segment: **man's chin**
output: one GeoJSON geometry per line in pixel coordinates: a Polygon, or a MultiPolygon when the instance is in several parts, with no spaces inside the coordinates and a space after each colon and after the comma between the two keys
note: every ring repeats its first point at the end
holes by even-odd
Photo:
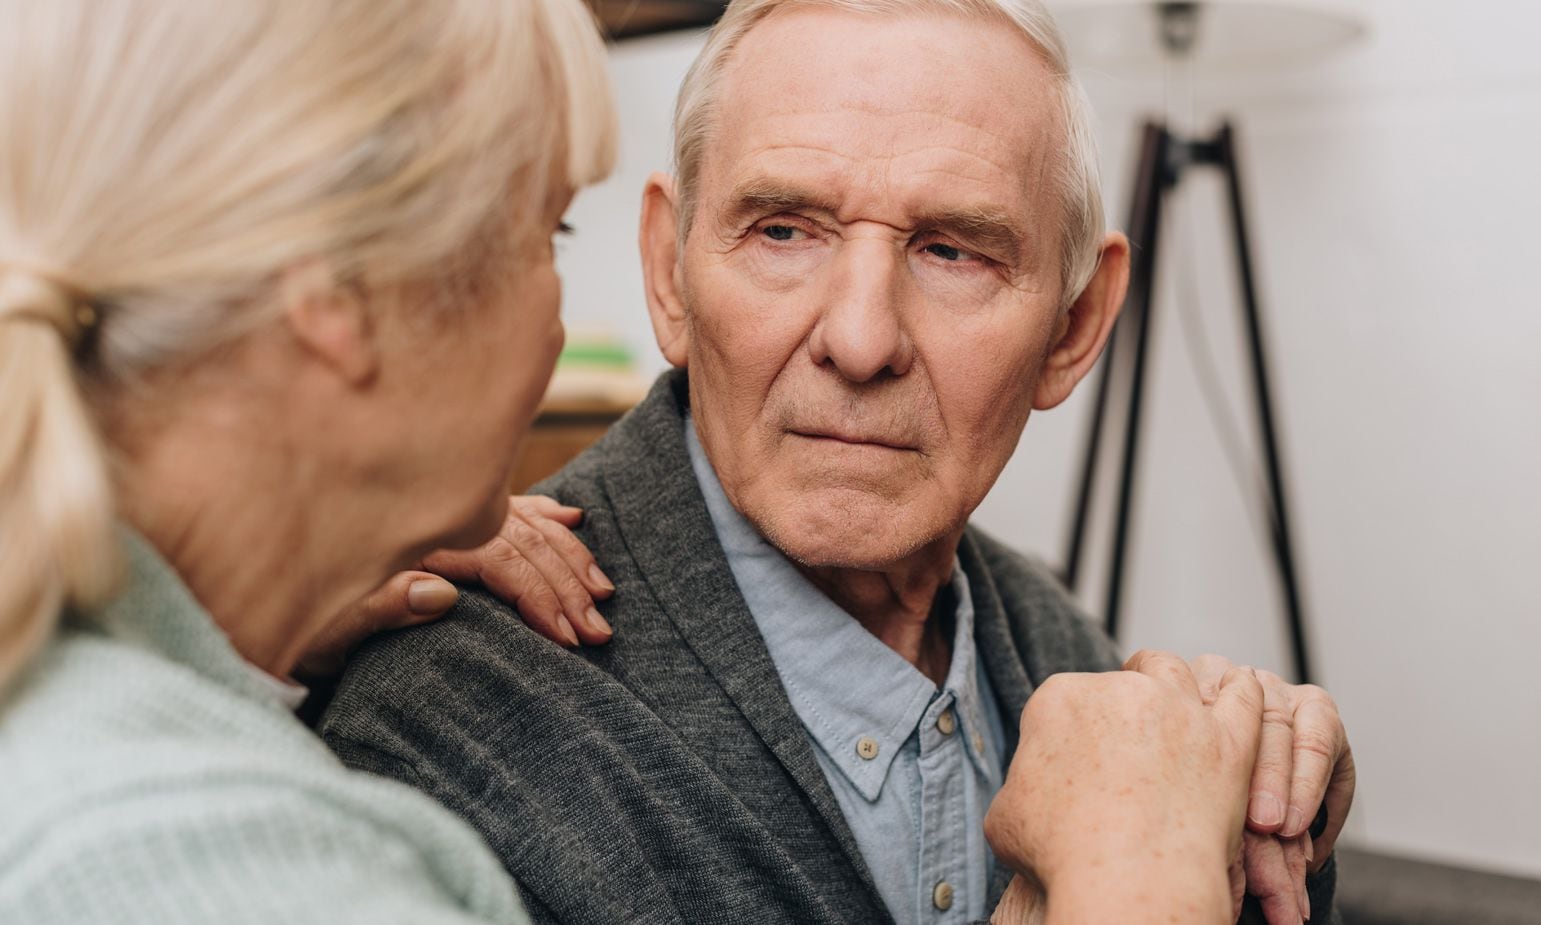
{"type": "Polygon", "coordinates": [[[806,568],[839,568],[869,570],[885,570],[904,560],[941,537],[946,531],[925,528],[900,512],[883,508],[861,511],[825,507],[801,512],[801,516],[757,525],[768,541],[791,560],[806,568]]]}

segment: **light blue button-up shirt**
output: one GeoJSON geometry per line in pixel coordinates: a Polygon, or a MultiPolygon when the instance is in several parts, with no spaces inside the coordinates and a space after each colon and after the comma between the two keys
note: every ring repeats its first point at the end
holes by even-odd
{"type": "Polygon", "coordinates": [[[957,603],[951,665],[940,689],[908,661],[879,640],[819,590],[730,504],[688,418],[686,438],[693,467],[726,557],[779,674],[882,897],[898,925],[966,923],[988,918],[987,898],[991,858],[983,833],[984,814],[1002,782],[1005,733],[996,701],[977,655],[973,632],[974,614],[967,580],[955,559],[951,591],[957,603]]]}

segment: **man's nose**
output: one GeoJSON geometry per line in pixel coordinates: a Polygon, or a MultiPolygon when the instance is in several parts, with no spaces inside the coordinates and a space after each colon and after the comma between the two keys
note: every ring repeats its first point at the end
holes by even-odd
{"type": "Polygon", "coordinates": [[[886,371],[899,377],[908,371],[915,351],[901,311],[905,283],[902,249],[892,243],[876,239],[856,239],[844,243],[832,269],[833,278],[820,318],[808,340],[811,358],[816,365],[832,365],[845,379],[860,383],[874,378],[886,371]]]}

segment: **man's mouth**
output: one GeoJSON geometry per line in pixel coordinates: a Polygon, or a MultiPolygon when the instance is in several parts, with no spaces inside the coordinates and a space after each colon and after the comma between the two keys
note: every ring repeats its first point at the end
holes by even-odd
{"type": "Polygon", "coordinates": [[[864,446],[895,450],[915,450],[919,448],[911,442],[894,436],[865,433],[855,429],[831,428],[794,428],[787,431],[793,435],[807,439],[829,441],[855,446],[864,446]]]}

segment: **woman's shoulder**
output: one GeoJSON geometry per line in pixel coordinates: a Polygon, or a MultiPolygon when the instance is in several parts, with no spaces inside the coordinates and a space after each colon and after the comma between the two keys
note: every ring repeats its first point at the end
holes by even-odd
{"type": "MultiPolygon", "coordinates": [[[[63,788],[75,792],[141,786],[141,781],[165,774],[178,779],[225,761],[246,761],[255,753],[283,762],[309,750],[304,731],[278,703],[255,699],[152,649],[77,625],[64,627],[0,706],[0,759],[12,780],[21,779],[37,792],[63,788]]],[[[18,797],[35,806],[38,799],[0,793],[0,808],[18,797]]]]}
{"type": "Polygon", "coordinates": [[[95,904],[131,901],[133,916],[118,907],[107,915],[114,920],[179,921],[166,910],[200,900],[225,909],[236,903],[263,910],[262,919],[299,911],[304,919],[336,904],[335,921],[363,920],[363,909],[398,916],[375,905],[383,897],[423,904],[423,921],[508,920],[517,908],[512,885],[475,834],[430,800],[406,788],[345,770],[307,729],[278,705],[257,701],[143,650],[94,633],[65,632],[0,712],[0,759],[7,785],[0,789],[0,921],[93,921],[95,904]],[[50,918],[45,912],[56,908],[70,913],[50,918]]]}

